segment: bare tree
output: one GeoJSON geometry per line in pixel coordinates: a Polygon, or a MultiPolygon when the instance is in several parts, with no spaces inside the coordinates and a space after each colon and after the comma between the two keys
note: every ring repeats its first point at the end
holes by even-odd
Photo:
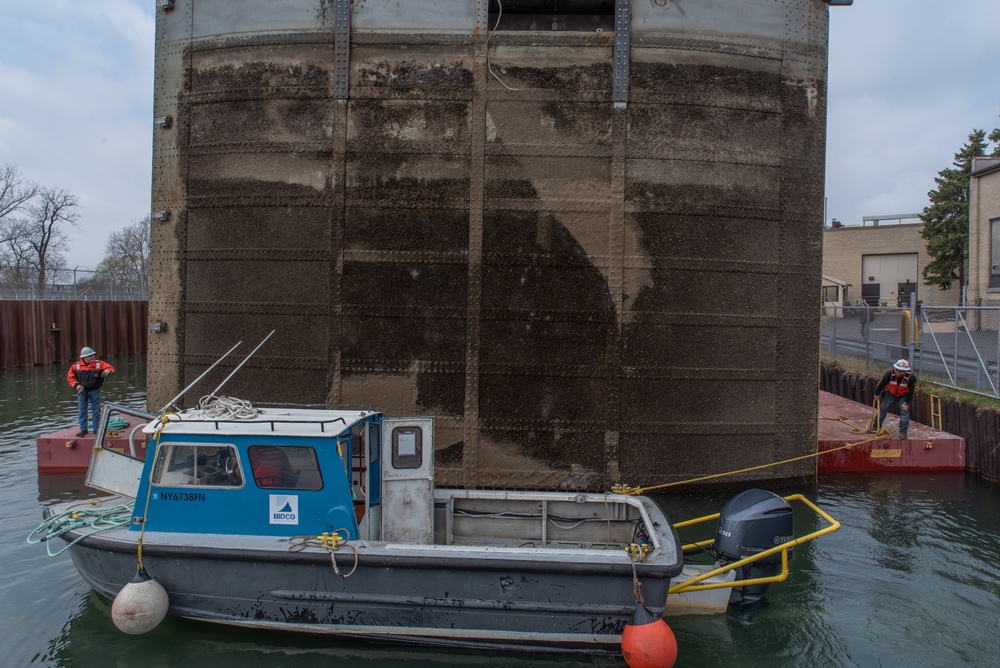
{"type": "Polygon", "coordinates": [[[144,217],[135,221],[110,235],[105,250],[105,257],[98,266],[96,280],[100,281],[105,280],[113,286],[138,289],[144,291],[148,289],[151,218],[148,214],[144,217]]]}
{"type": "Polygon", "coordinates": [[[61,267],[64,261],[60,252],[66,248],[68,239],[65,229],[66,224],[76,226],[79,218],[77,197],[66,190],[42,187],[27,208],[27,215],[22,221],[24,225],[23,236],[30,249],[30,263],[37,272],[35,281],[40,288],[45,285],[47,269],[61,267]]]}
{"type": "Polygon", "coordinates": [[[32,250],[28,240],[28,224],[26,220],[21,218],[6,221],[4,226],[3,235],[0,239],[0,277],[6,282],[18,285],[25,285],[31,282],[36,274],[36,270],[32,260],[32,250]]]}
{"type": "MultiPolygon", "coordinates": [[[[0,165],[0,226],[4,220],[25,206],[34,198],[39,189],[38,185],[32,182],[25,182],[17,167],[11,164],[0,165]]],[[[5,235],[0,237],[0,241],[5,239],[5,235]]]]}
{"type": "Polygon", "coordinates": [[[23,276],[24,266],[24,225],[20,218],[14,216],[25,209],[38,192],[37,184],[25,181],[16,166],[4,163],[0,168],[0,274],[5,280],[18,282],[23,276]]]}

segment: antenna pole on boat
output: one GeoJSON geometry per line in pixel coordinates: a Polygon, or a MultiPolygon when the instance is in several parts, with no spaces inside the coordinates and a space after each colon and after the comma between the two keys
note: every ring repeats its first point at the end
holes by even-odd
{"type": "Polygon", "coordinates": [[[224,354],[214,363],[170,401],[165,404],[159,411],[161,414],[168,408],[172,406],[197,383],[238,347],[243,343],[240,341],[224,354]]]}
{"type": "Polygon", "coordinates": [[[209,396],[218,397],[218,393],[243,366],[266,342],[275,332],[277,330],[272,330],[258,345],[254,350],[250,352],[247,356],[225,379],[209,396]]]}

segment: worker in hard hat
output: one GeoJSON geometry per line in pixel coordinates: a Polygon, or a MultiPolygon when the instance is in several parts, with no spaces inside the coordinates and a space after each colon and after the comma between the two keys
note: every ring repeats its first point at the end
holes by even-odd
{"type": "Polygon", "coordinates": [[[881,409],[878,423],[870,426],[868,432],[875,433],[884,424],[887,413],[895,405],[899,405],[899,437],[904,440],[908,438],[908,430],[910,419],[909,411],[912,401],[917,380],[907,359],[900,359],[885,374],[875,389],[875,395],[881,395],[881,409]]]}
{"type": "Polygon", "coordinates": [[[88,435],[88,415],[87,407],[89,402],[94,430],[97,430],[100,418],[101,388],[106,378],[115,372],[114,367],[108,363],[96,359],[96,351],[89,347],[83,347],[80,353],[80,359],[72,365],[67,375],[67,380],[69,384],[76,392],[78,396],[78,409],[79,431],[75,436],[80,437],[88,435]]]}

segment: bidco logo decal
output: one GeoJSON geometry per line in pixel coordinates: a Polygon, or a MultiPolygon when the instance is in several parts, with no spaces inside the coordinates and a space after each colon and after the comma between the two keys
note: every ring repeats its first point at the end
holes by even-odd
{"type": "Polygon", "coordinates": [[[269,524],[283,524],[298,525],[298,497],[290,495],[269,495],[269,524]]]}

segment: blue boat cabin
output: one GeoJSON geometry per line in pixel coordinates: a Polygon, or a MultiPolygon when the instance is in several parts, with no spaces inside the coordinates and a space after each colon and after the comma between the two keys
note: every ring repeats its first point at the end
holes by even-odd
{"type": "Polygon", "coordinates": [[[195,413],[168,414],[144,427],[149,443],[138,486],[131,529],[162,532],[289,536],[312,536],[335,532],[345,539],[432,540],[433,472],[433,422],[431,418],[390,419],[377,412],[291,409],[264,409],[252,419],[215,419],[195,413]],[[426,521],[396,517],[391,528],[381,525],[384,484],[390,499],[405,494],[408,513],[426,514],[426,521]],[[410,527],[400,537],[396,526],[410,527]]]}

